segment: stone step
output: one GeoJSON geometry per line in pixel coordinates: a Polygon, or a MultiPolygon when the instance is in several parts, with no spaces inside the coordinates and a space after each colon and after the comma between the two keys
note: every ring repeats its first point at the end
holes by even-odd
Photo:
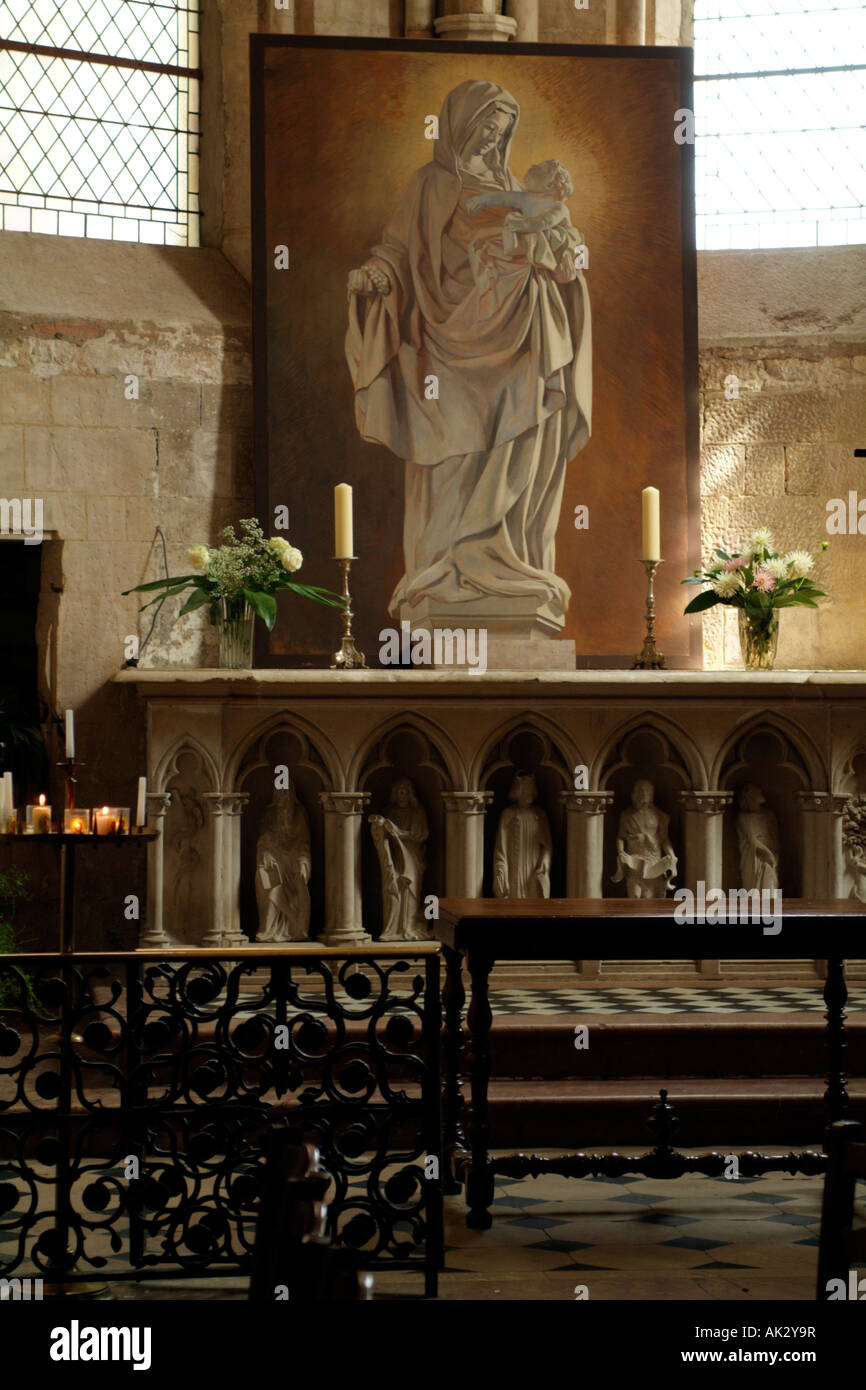
{"type": "MultiPolygon", "coordinates": [[[[498,1016],[494,1013],[490,1050],[493,1076],[501,1078],[602,1078],[703,1076],[710,1077],[747,1077],[824,1076],[826,1071],[826,1027],[821,1013],[610,1015],[498,1016]],[[575,1048],[578,1026],[587,1026],[587,1048],[575,1048]]],[[[848,1020],[846,1066],[848,1074],[866,1076],[866,1014],[848,1020]]]]}
{"type": "MultiPolygon", "coordinates": [[[[725,1146],[779,1145],[782,1152],[792,1145],[821,1149],[824,1124],[823,1083],[812,1076],[778,1078],[692,1079],[552,1080],[494,1080],[490,1082],[490,1147],[532,1151],[541,1147],[567,1148],[578,1152],[609,1145],[654,1147],[655,1140],[646,1124],[662,1086],[666,1087],[680,1123],[673,1137],[677,1147],[707,1146],[721,1151],[725,1146]]],[[[863,1114],[866,1104],[866,1081],[859,1079],[847,1085],[854,1115],[863,1114]]]]}

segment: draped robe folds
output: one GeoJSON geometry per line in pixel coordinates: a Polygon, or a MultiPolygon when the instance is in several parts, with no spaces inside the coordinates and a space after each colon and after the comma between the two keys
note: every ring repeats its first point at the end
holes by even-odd
{"type": "Polygon", "coordinates": [[[494,896],[525,899],[549,897],[550,889],[549,867],[552,853],[552,842],[547,815],[542,808],[535,806],[523,807],[513,806],[505,809],[499,821],[493,863],[494,896]]]}
{"type": "Polygon", "coordinates": [[[737,818],[737,828],[742,888],[749,890],[772,891],[778,887],[778,857],[779,853],[778,832],[775,817],[771,812],[764,811],[750,812],[741,811],[737,818]],[[757,853],[759,848],[767,850],[772,856],[772,863],[757,853]]]}
{"type": "Polygon", "coordinates": [[[265,813],[263,828],[257,840],[255,888],[258,911],[259,928],[256,942],[273,941],[305,940],[309,938],[310,918],[310,902],[308,884],[311,868],[311,856],[309,822],[305,809],[297,803],[288,821],[275,814],[271,807],[265,813]]]}
{"type": "Polygon", "coordinates": [[[425,862],[425,845],[429,832],[426,814],[421,806],[405,807],[393,806],[383,818],[375,818],[371,827],[382,873],[383,921],[382,940],[410,940],[426,937],[428,933],[420,904],[420,899],[425,862]],[[396,836],[385,828],[383,821],[390,821],[398,832],[396,836]]]}
{"type": "Polygon", "coordinates": [[[613,883],[626,880],[628,897],[666,896],[668,884],[672,874],[665,849],[669,836],[669,816],[654,806],[627,809],[621,814],[618,830],[618,839],[624,842],[624,853],[612,878],[613,883]]]}
{"type": "MultiPolygon", "coordinates": [[[[558,283],[551,271],[532,260],[532,238],[505,252],[502,232],[508,209],[489,209],[473,217],[464,208],[469,197],[492,188],[521,189],[508,167],[508,155],[519,108],[514,98],[493,82],[465,82],[445,98],[433,160],[415,173],[371,258],[390,276],[388,294],[350,295],[346,354],[355,390],[356,423],[363,439],[384,445],[405,462],[404,551],[406,570],[390,601],[391,615],[428,597],[451,605],[482,596],[530,597],[564,614],[571,590],[555,573],[555,539],[567,464],[587,442],[591,426],[591,340],[589,296],[580,270],[569,283],[558,283]],[[460,167],[460,154],[470,136],[490,111],[505,108],[512,116],[499,167],[482,179],[460,167]],[[427,399],[427,381],[436,377],[438,397],[427,399]]],[[[574,246],[581,239],[568,224],[574,246]]]]}

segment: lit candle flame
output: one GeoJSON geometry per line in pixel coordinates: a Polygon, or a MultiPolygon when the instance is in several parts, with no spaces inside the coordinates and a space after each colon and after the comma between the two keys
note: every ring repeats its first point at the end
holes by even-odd
{"type": "Polygon", "coordinates": [[[39,794],[39,806],[44,807],[46,803],[46,798],[45,794],[39,794]]]}

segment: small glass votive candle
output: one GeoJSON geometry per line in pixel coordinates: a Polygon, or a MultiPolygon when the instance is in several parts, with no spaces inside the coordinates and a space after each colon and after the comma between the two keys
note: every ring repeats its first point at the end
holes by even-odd
{"type": "Polygon", "coordinates": [[[52,807],[46,804],[45,796],[41,795],[37,804],[28,804],[26,810],[25,833],[38,834],[51,834],[52,822],[52,807]]]}
{"type": "Polygon", "coordinates": [[[92,827],[95,833],[99,835],[122,834],[129,833],[129,807],[111,807],[105,806],[101,808],[95,808],[92,813],[92,827]]]}
{"type": "Polygon", "coordinates": [[[89,809],[73,808],[64,810],[64,834],[87,834],[90,830],[90,819],[91,813],[89,809]]]}
{"type": "Polygon", "coordinates": [[[18,827],[17,810],[13,807],[7,808],[5,820],[0,825],[0,833],[10,834],[13,835],[18,833],[18,827]]]}

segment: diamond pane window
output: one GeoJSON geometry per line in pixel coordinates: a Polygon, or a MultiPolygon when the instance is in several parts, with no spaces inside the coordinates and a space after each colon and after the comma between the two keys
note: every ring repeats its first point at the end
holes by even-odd
{"type": "Polygon", "coordinates": [[[702,249],[799,247],[866,243],[866,7],[859,0],[695,0],[696,197],[698,247],[702,249]]]}
{"type": "Polygon", "coordinates": [[[0,228],[175,245],[198,245],[198,157],[199,135],[198,0],[0,0],[0,228]]]}

